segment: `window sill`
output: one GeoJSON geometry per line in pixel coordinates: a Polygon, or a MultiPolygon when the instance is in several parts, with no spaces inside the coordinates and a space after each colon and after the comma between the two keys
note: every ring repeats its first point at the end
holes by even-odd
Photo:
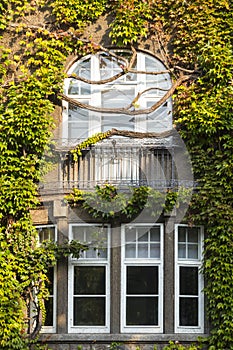
{"type": "Polygon", "coordinates": [[[143,342],[147,343],[166,342],[172,341],[187,342],[195,342],[199,336],[205,338],[209,335],[205,334],[198,333],[190,334],[139,334],[96,334],[92,333],[84,334],[75,334],[40,334],[40,341],[45,341],[49,344],[50,343],[70,343],[80,341],[78,342],[90,343],[101,342],[108,343],[115,342],[138,343],[143,342]]]}

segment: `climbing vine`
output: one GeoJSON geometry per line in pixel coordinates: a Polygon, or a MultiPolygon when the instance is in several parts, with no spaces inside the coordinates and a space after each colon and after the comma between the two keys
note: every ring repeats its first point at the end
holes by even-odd
{"type": "MultiPolygon", "coordinates": [[[[2,350],[29,349],[29,341],[25,324],[25,293],[33,284],[40,284],[39,300],[46,296],[46,269],[49,263],[55,263],[56,257],[55,249],[42,247],[35,248],[36,233],[28,210],[38,205],[37,188],[43,164],[43,158],[53,126],[52,114],[62,87],[64,76],[64,63],[69,55],[82,55],[94,52],[100,47],[90,40],[82,40],[81,34],[85,33],[85,28],[101,16],[111,15],[110,37],[115,45],[138,44],[149,37],[157,41],[168,69],[178,65],[183,69],[194,71],[196,75],[192,79],[182,80],[182,86],[177,86],[175,104],[175,123],[189,150],[198,187],[193,197],[187,219],[191,223],[200,223],[206,226],[205,258],[203,268],[207,282],[205,291],[208,298],[209,314],[213,328],[209,342],[212,349],[220,350],[233,348],[233,296],[232,264],[233,250],[233,210],[232,206],[233,188],[233,143],[232,139],[233,57],[232,49],[233,19],[232,4],[227,0],[195,0],[191,2],[180,0],[141,1],[121,0],[106,1],[24,0],[2,0],[0,4],[0,37],[1,41],[0,72],[0,217],[1,224],[0,231],[0,346],[2,350]]],[[[178,200],[176,192],[161,194],[147,188],[132,189],[132,193],[127,198],[108,185],[98,188],[91,194],[76,191],[68,200],[75,204],[82,203],[89,212],[91,200],[95,202],[100,198],[106,198],[102,203],[116,203],[116,210],[104,217],[107,221],[123,208],[124,215],[129,217],[142,207],[151,195],[159,203],[165,203],[164,210],[170,210],[178,200]]],[[[72,152],[76,160],[83,149],[109,135],[95,135],[72,152]]],[[[92,214],[97,216],[102,215],[96,207],[92,214]]],[[[180,72],[174,72],[174,78],[180,77],[180,72]]],[[[67,255],[73,250],[67,247],[67,255]]]]}
{"type": "Polygon", "coordinates": [[[183,204],[188,204],[190,197],[190,193],[193,189],[180,188],[176,191],[159,191],[150,187],[146,186],[135,187],[129,188],[127,192],[122,192],[116,187],[110,184],[106,184],[102,186],[96,185],[95,191],[89,192],[78,189],[74,189],[72,193],[66,197],[67,202],[72,206],[76,206],[85,209],[88,213],[90,215],[95,218],[99,218],[108,221],[114,218],[124,216],[126,220],[131,220],[137,216],[142,210],[146,209],[152,217],[159,217],[163,212],[170,213],[174,208],[178,208],[183,204]]]}

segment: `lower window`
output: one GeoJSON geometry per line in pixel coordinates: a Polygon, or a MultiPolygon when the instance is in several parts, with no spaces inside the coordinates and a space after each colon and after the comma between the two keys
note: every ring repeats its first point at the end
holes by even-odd
{"type": "Polygon", "coordinates": [[[175,230],[176,240],[176,248],[175,252],[176,260],[176,264],[175,279],[176,283],[175,288],[176,292],[175,305],[175,313],[176,317],[175,322],[175,328],[177,333],[193,332],[202,333],[204,330],[203,324],[204,320],[204,296],[202,291],[204,286],[203,283],[203,277],[200,271],[202,256],[202,251],[203,233],[201,227],[190,227],[183,225],[177,225],[175,230]]]}
{"type": "Polygon", "coordinates": [[[70,240],[76,240],[89,245],[89,249],[81,254],[79,259],[70,258],[69,265],[69,306],[69,332],[74,333],[78,332],[82,333],[105,333],[109,332],[109,285],[110,281],[109,274],[109,249],[108,245],[109,227],[96,224],[75,224],[71,225],[69,234],[70,240]]]}
{"type": "Polygon", "coordinates": [[[136,225],[124,225],[122,228],[122,306],[122,332],[140,332],[147,333],[162,332],[162,315],[163,293],[162,273],[163,269],[162,258],[163,226],[158,224],[157,225],[149,224],[138,224],[136,225]]]}
{"type": "MultiPolygon", "coordinates": [[[[49,292],[48,298],[44,300],[45,310],[45,317],[43,325],[41,332],[44,333],[56,333],[56,266],[49,266],[47,273],[47,282],[48,294],[49,292]]],[[[35,226],[38,232],[38,241],[40,245],[44,241],[53,241],[53,242],[57,240],[57,229],[55,225],[43,225],[39,226],[35,226]]]]}
{"type": "Polygon", "coordinates": [[[106,266],[74,266],[74,295],[73,302],[74,306],[73,315],[73,322],[74,326],[105,326],[106,322],[106,278],[106,266]]]}

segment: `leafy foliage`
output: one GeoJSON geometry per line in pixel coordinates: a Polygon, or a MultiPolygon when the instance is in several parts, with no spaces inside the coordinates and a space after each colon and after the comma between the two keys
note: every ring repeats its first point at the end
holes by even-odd
{"type": "Polygon", "coordinates": [[[73,206],[79,206],[87,211],[93,218],[101,218],[107,221],[123,215],[130,220],[139,214],[144,209],[148,210],[152,216],[159,216],[163,211],[168,212],[172,211],[173,208],[179,208],[184,203],[188,202],[190,197],[190,190],[188,189],[180,188],[177,192],[173,191],[163,192],[157,190],[146,186],[135,187],[129,188],[127,192],[122,192],[114,186],[109,184],[102,186],[96,185],[95,191],[89,192],[78,189],[74,189],[70,195],[66,196],[66,200],[73,206]]]}
{"type": "Polygon", "coordinates": [[[134,0],[130,0],[126,1],[122,0],[116,0],[113,7],[115,14],[113,22],[110,24],[111,30],[110,35],[112,38],[112,42],[121,45],[125,45],[136,42],[141,37],[146,37],[148,32],[148,20],[152,19],[152,15],[150,6],[150,2],[146,1],[134,0]]]}
{"type": "MultiPolygon", "coordinates": [[[[27,210],[36,205],[36,186],[40,178],[43,157],[53,124],[51,116],[54,108],[53,101],[62,87],[64,61],[69,54],[81,55],[93,50],[94,46],[82,43],[78,36],[85,28],[86,24],[92,23],[102,14],[109,12],[114,18],[110,27],[112,42],[118,45],[136,44],[147,37],[161,37],[158,27],[163,29],[172,52],[165,52],[172,65],[178,64],[187,69],[194,69],[199,78],[190,85],[180,87],[176,97],[175,120],[192,158],[194,174],[199,186],[191,204],[188,218],[190,222],[205,224],[207,235],[205,250],[204,271],[207,283],[205,291],[209,301],[209,312],[213,328],[209,349],[231,349],[233,345],[232,325],[233,313],[232,283],[233,231],[232,217],[233,177],[233,133],[232,110],[233,84],[232,70],[233,64],[232,38],[233,31],[233,14],[231,1],[225,0],[195,0],[190,2],[181,0],[138,1],[134,0],[91,1],[39,0],[2,0],[0,4],[0,35],[11,34],[19,39],[19,46],[5,47],[5,36],[1,45],[0,68],[0,200],[1,207],[0,250],[0,346],[2,350],[28,349],[29,343],[26,337],[24,292],[33,283],[41,283],[41,299],[46,295],[45,280],[46,266],[54,260],[56,249],[42,247],[35,249],[36,233],[27,210]],[[50,6],[55,18],[49,27],[28,25],[25,16],[47,10],[50,6]]],[[[103,208],[101,213],[96,209],[92,214],[109,219],[123,209],[124,215],[131,217],[147,203],[149,198],[168,211],[185,198],[185,194],[173,192],[163,194],[154,192],[149,188],[134,189],[127,198],[109,186],[97,189],[93,194],[76,191],[70,201],[84,204],[89,211],[87,204],[102,198],[102,206],[114,203],[115,207],[112,213],[103,208]]],[[[96,135],[74,151],[74,158],[79,156],[83,149],[101,140],[102,135],[96,135]]],[[[75,242],[72,247],[63,247],[66,255],[78,248],[75,242]]],[[[170,348],[181,348],[176,344],[170,344],[170,348]]]]}
{"type": "Polygon", "coordinates": [[[107,2],[106,0],[88,0],[84,1],[80,0],[75,0],[69,1],[65,0],[56,0],[51,2],[51,6],[53,7],[53,12],[56,16],[57,23],[59,22],[71,25],[73,24],[80,29],[81,29],[86,25],[92,22],[96,19],[105,11],[105,7],[107,2]]]}
{"type": "Polygon", "coordinates": [[[111,131],[109,131],[102,133],[98,133],[93,135],[85,140],[81,143],[76,146],[75,149],[71,150],[71,153],[73,156],[74,161],[77,161],[78,157],[82,155],[82,150],[87,148],[97,143],[102,140],[106,139],[107,138],[111,135],[111,131]]]}

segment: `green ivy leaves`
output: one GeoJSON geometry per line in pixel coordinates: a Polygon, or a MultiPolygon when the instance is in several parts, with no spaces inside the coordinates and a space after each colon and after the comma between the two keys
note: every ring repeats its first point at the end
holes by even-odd
{"type": "Polygon", "coordinates": [[[123,45],[132,44],[136,42],[141,38],[146,38],[148,31],[148,20],[152,19],[152,15],[150,6],[150,2],[146,1],[140,1],[130,0],[126,1],[122,0],[118,0],[113,8],[115,13],[114,19],[110,26],[111,29],[110,36],[112,38],[112,42],[118,45],[123,45]]]}
{"type": "Polygon", "coordinates": [[[88,192],[77,189],[74,189],[72,193],[66,197],[68,203],[73,206],[78,206],[86,210],[92,217],[101,218],[108,221],[114,218],[124,216],[128,219],[132,219],[136,216],[143,210],[148,210],[151,216],[157,216],[162,214],[162,212],[171,212],[174,208],[178,208],[183,204],[189,202],[191,189],[180,188],[177,192],[173,191],[163,192],[157,190],[146,186],[142,186],[135,188],[129,186],[128,190],[123,192],[111,184],[106,184],[103,186],[96,186],[95,191],[88,192]]]}

